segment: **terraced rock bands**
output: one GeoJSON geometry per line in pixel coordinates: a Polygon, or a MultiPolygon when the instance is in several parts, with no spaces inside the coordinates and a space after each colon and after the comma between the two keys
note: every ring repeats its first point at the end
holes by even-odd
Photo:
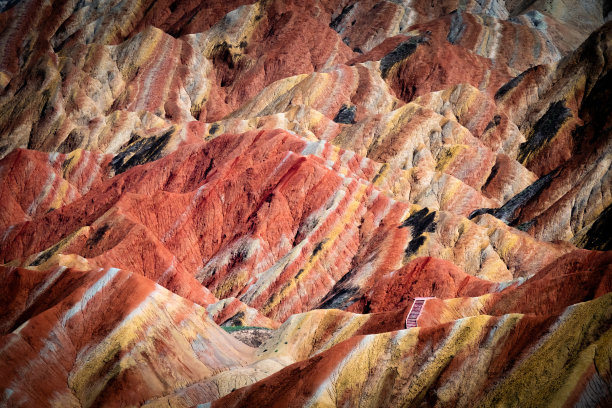
{"type": "Polygon", "coordinates": [[[27,0],[0,3],[0,406],[293,407],[470,407],[611,406],[612,394],[612,13],[607,1],[307,0],[303,1],[27,0]]]}

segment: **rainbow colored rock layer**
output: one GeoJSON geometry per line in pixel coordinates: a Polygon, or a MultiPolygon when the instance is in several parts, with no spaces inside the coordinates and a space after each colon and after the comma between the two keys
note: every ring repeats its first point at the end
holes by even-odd
{"type": "Polygon", "coordinates": [[[296,407],[519,406],[608,406],[612,400],[612,26],[609,6],[604,1],[332,1],[118,1],[0,1],[0,406],[296,407]],[[429,298],[410,315],[410,329],[405,322],[416,298],[429,298]],[[247,328],[260,347],[241,343],[247,328]]]}

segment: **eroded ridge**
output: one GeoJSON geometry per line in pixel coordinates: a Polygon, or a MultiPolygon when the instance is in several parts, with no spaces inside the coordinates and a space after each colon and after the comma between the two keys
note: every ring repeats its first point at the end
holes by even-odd
{"type": "Polygon", "coordinates": [[[612,400],[612,243],[609,225],[612,212],[611,11],[607,1],[446,0],[435,2],[362,0],[246,1],[103,0],[80,1],[0,0],[0,390],[0,406],[338,407],[608,406],[612,400]]]}

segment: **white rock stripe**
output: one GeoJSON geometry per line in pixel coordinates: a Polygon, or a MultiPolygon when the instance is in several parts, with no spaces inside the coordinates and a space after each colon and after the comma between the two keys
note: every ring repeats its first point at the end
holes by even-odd
{"type": "Polygon", "coordinates": [[[47,197],[51,191],[55,183],[57,176],[55,172],[50,172],[50,173],[41,191],[38,195],[33,201],[27,209],[26,214],[30,216],[35,215],[36,211],[40,205],[47,197]]]}
{"type": "Polygon", "coordinates": [[[330,200],[319,209],[312,213],[307,219],[304,225],[308,225],[310,220],[318,220],[302,241],[295,246],[273,266],[257,277],[257,284],[251,285],[240,299],[244,303],[249,304],[261,295],[278,277],[287,266],[295,261],[301,253],[306,243],[310,242],[310,237],[318,231],[324,223],[325,219],[335,212],[347,193],[346,188],[342,188],[337,190],[330,200]]]}
{"type": "Polygon", "coordinates": [[[47,197],[51,191],[55,183],[57,178],[57,174],[53,170],[53,166],[55,162],[59,156],[59,154],[53,154],[53,153],[49,155],[49,164],[51,168],[50,173],[41,191],[37,197],[33,201],[28,208],[26,214],[31,216],[35,214],[37,209],[40,205],[47,197]]]}
{"type": "Polygon", "coordinates": [[[495,19],[493,28],[494,32],[493,38],[488,57],[494,61],[496,60],[499,48],[500,41],[502,37],[502,33],[501,26],[499,20],[495,19]]]}
{"type": "Polygon", "coordinates": [[[207,190],[208,182],[199,187],[196,193],[190,203],[187,207],[175,221],[165,234],[161,237],[161,242],[164,243],[174,237],[174,236],[181,226],[194,210],[202,198],[204,194],[207,190]]]}
{"type": "Polygon", "coordinates": [[[107,272],[97,281],[91,286],[87,290],[77,303],[76,303],[66,312],[61,321],[62,326],[65,326],[75,314],[85,309],[88,304],[95,296],[98,293],[112,281],[120,270],[117,268],[109,268],[107,272]]]}
{"type": "MultiPolygon", "coordinates": [[[[66,337],[66,332],[65,328],[66,324],[78,311],[82,311],[87,305],[91,299],[112,281],[119,271],[117,268],[109,268],[106,273],[91,286],[87,290],[80,300],[71,308],[66,313],[58,323],[49,332],[48,337],[41,342],[45,345],[38,353],[36,357],[23,363],[19,368],[9,388],[18,389],[22,388],[21,384],[29,379],[28,372],[34,369],[40,369],[41,365],[46,365],[48,360],[53,360],[60,357],[53,356],[62,351],[58,348],[58,343],[61,339],[66,337]]],[[[9,341],[5,345],[0,351],[1,354],[8,350],[22,339],[18,332],[16,335],[10,337],[9,341]]],[[[28,321],[19,328],[19,332],[27,325],[28,321]]],[[[128,319],[132,314],[131,313],[124,321],[128,319]]],[[[59,270],[56,274],[61,274],[59,270]]]]}
{"type": "Polygon", "coordinates": [[[2,243],[4,243],[9,236],[12,231],[15,227],[17,225],[13,224],[8,227],[4,233],[2,239],[2,243]]]}
{"type": "Polygon", "coordinates": [[[97,155],[95,162],[95,166],[93,170],[91,172],[88,179],[87,180],[80,190],[80,193],[84,195],[85,194],[89,191],[95,179],[98,175],[100,171],[100,165],[103,159],[103,155],[97,155]]]}
{"type": "Polygon", "coordinates": [[[149,103],[149,97],[150,93],[148,91],[154,83],[164,66],[170,58],[168,54],[173,50],[172,44],[170,43],[171,39],[164,35],[162,39],[161,47],[162,53],[158,58],[156,58],[154,63],[147,73],[143,81],[143,90],[138,92],[138,99],[133,105],[130,110],[138,111],[142,110],[146,110],[149,103]]]}
{"type": "Polygon", "coordinates": [[[26,308],[30,307],[42,293],[44,293],[49,287],[53,285],[64,272],[68,268],[65,266],[59,266],[53,274],[45,280],[44,284],[32,292],[29,297],[26,304],[26,308]]]}

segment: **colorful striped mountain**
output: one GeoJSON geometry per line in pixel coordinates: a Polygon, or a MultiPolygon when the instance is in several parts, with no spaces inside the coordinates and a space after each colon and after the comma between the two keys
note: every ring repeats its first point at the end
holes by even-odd
{"type": "Polygon", "coordinates": [[[0,0],[0,406],[12,407],[570,407],[612,406],[612,18],[612,7],[605,0],[299,0],[0,0]]]}

